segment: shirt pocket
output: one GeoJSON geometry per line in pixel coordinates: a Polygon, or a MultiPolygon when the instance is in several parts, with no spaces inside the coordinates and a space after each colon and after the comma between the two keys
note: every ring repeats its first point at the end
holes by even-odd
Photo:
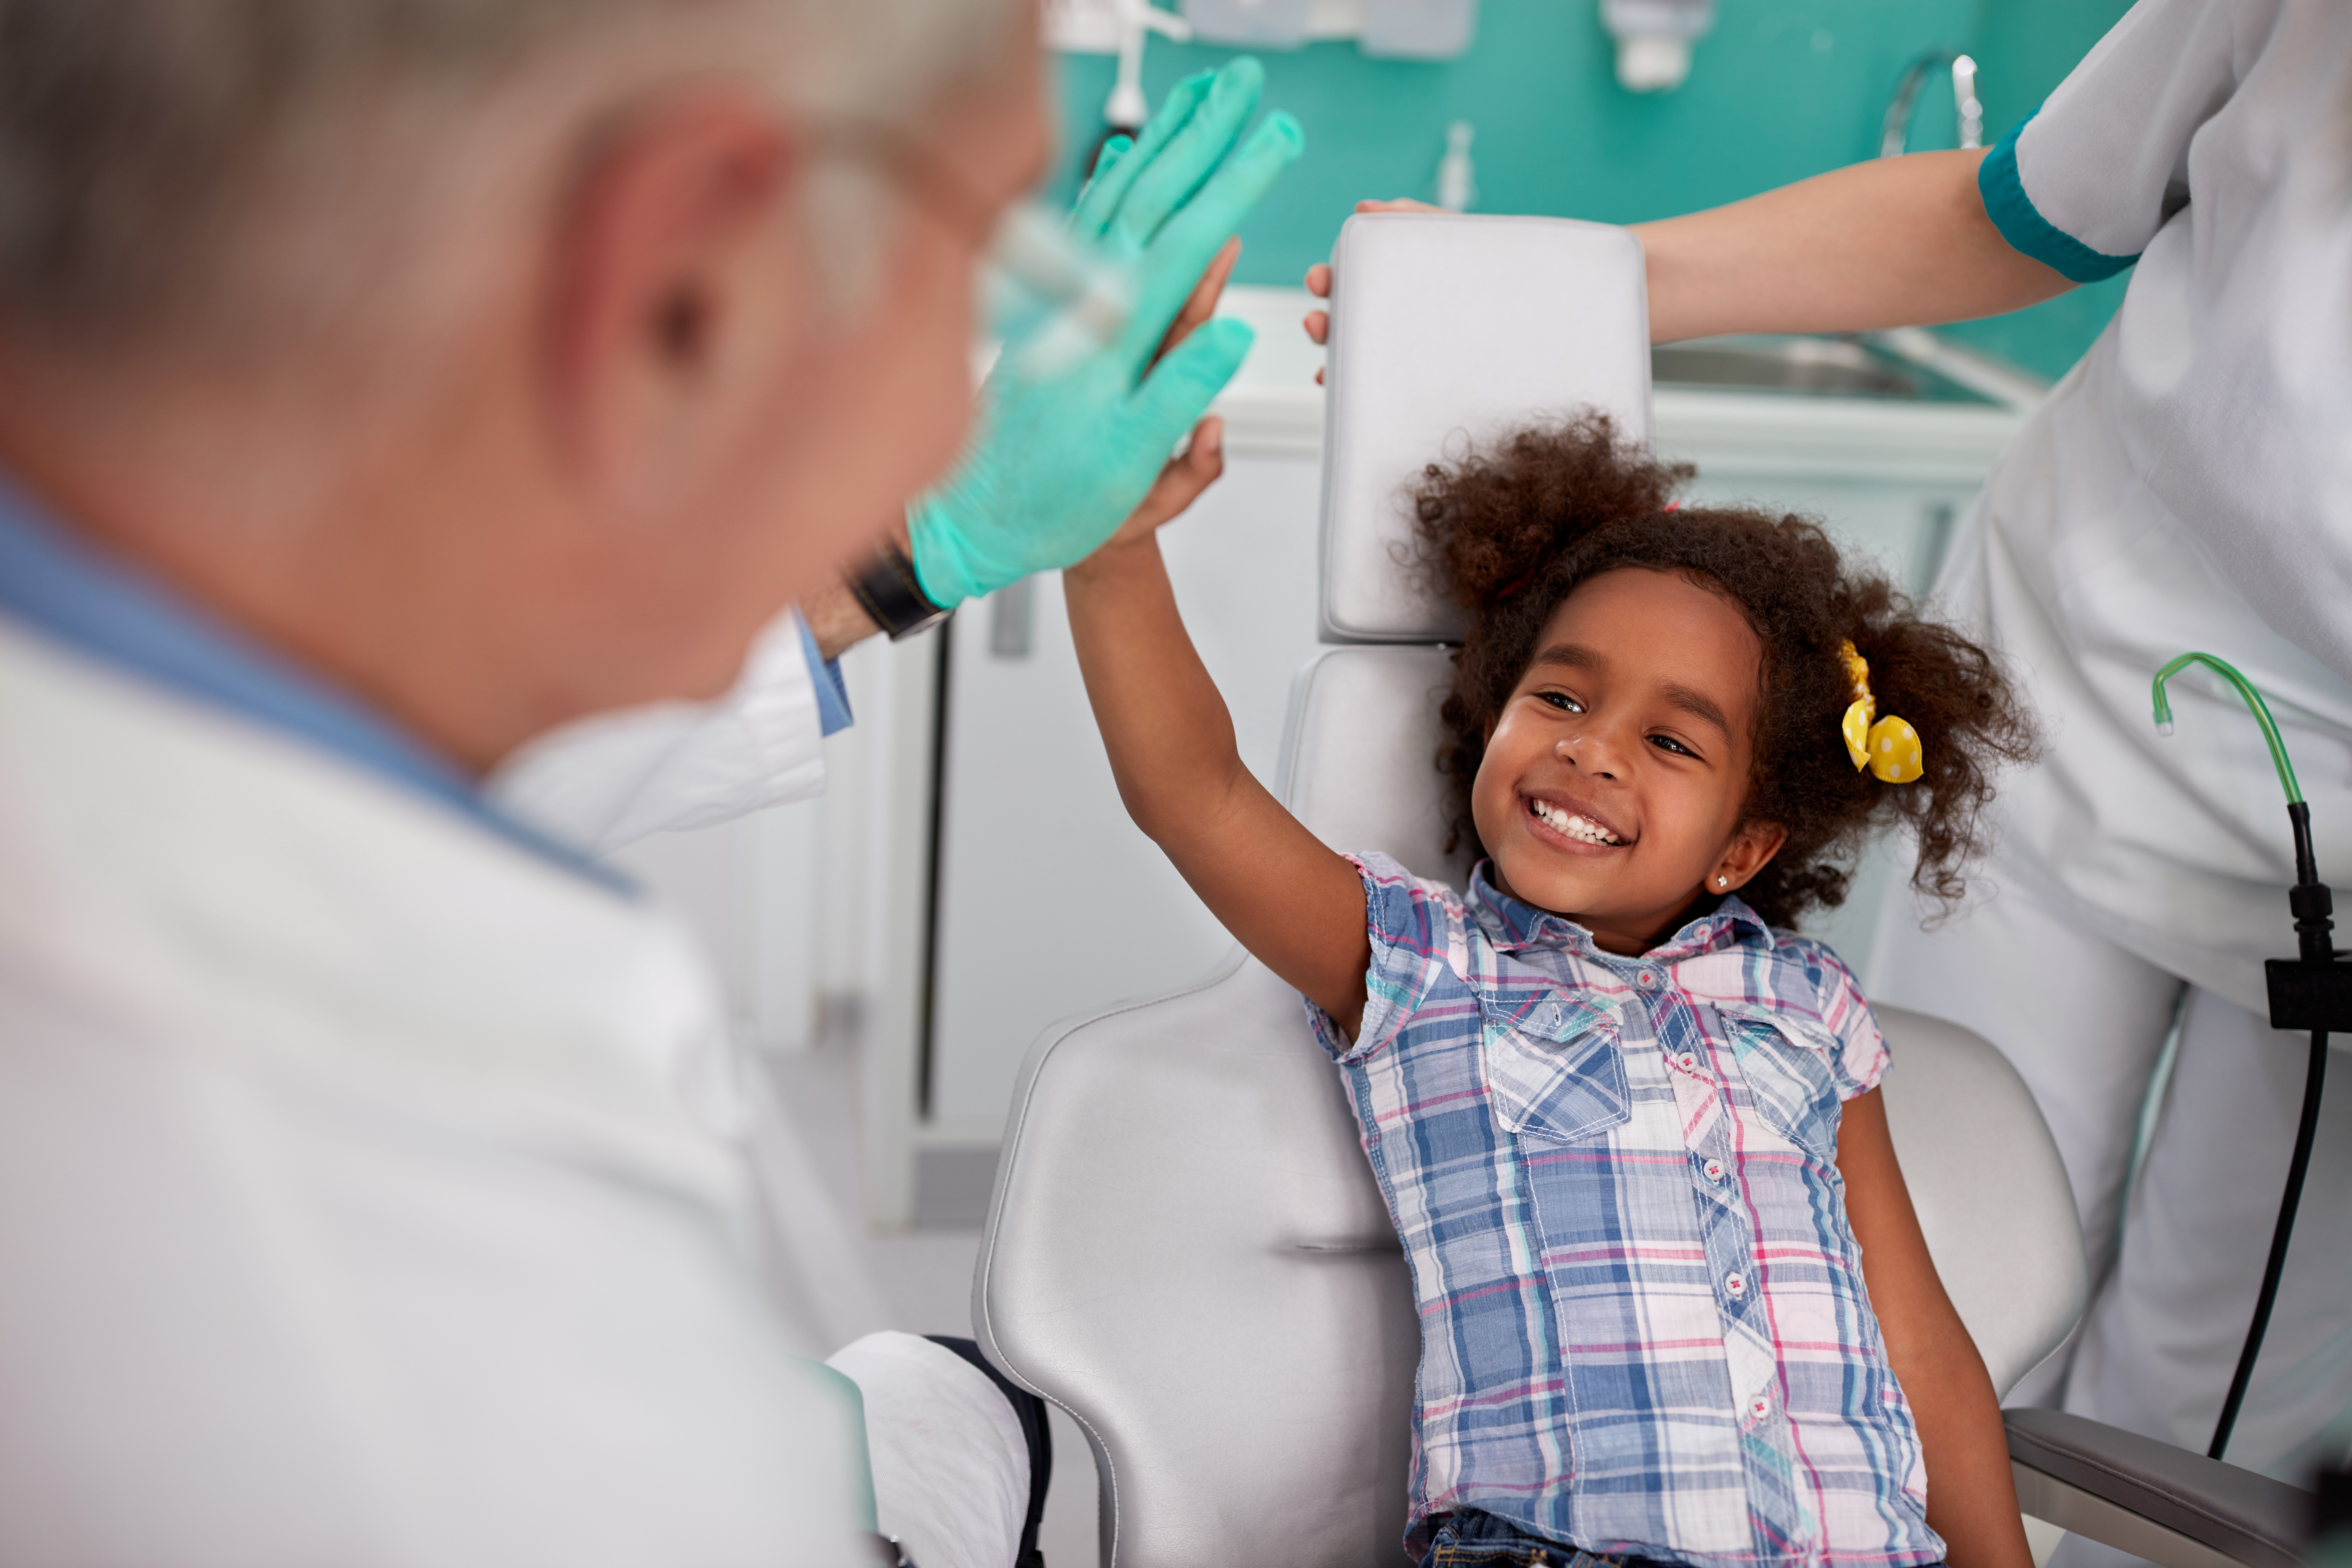
{"type": "Polygon", "coordinates": [[[1560,1142],[1580,1142],[1623,1123],[1631,1118],[1631,1100],[1616,1023],[1604,1009],[1575,1000],[1538,1000],[1514,1016],[1490,1005],[1484,1013],[1482,1041],[1483,1064],[1492,1111],[1498,1124],[1509,1131],[1560,1142]]]}
{"type": "Polygon", "coordinates": [[[1836,1042],[1825,1034],[1767,1011],[1719,1006],[1737,1064],[1759,1118],[1792,1143],[1824,1161],[1834,1163],[1843,1100],[1840,1079],[1835,1068],[1836,1042]]]}

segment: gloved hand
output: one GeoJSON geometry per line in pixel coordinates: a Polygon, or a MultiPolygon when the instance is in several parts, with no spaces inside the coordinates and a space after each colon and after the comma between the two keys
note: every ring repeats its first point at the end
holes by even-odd
{"type": "Polygon", "coordinates": [[[1071,218],[1074,237],[1133,261],[1136,305],[1118,341],[1044,375],[1005,355],[983,389],[972,443],[945,483],[908,509],[912,560],[925,594],[944,608],[1036,572],[1068,565],[1090,553],[1143,499],[1174,447],[1238,368],[1254,337],[1244,322],[1211,319],[1152,365],[1151,359],[1205,268],[1304,144],[1299,126],[1278,111],[1241,139],[1263,90],[1264,68],[1246,56],[1179,83],[1131,147],[1108,151],[1071,218]]]}

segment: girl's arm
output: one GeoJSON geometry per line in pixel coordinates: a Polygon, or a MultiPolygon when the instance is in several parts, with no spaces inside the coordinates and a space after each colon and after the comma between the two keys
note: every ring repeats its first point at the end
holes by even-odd
{"type": "Polygon", "coordinates": [[[1228,931],[1271,970],[1328,1012],[1352,1038],[1362,1016],[1370,947],[1363,885],[1355,866],[1316,838],[1242,765],[1230,717],[1182,625],[1154,533],[1222,472],[1221,425],[1204,420],[1187,454],[1174,460],[1129,522],[1096,554],[1064,574],[1066,605],[1083,675],[1122,798],[1136,824],[1156,842],[1228,931]]]}
{"type": "Polygon", "coordinates": [[[1874,1089],[1844,1104],[1836,1162],[1845,1183],[1848,1217],[1862,1249],[1866,1289],[1883,1331],[1892,1367],[1915,1415],[1927,1468],[1927,1523],[1946,1541],[1951,1568],[2032,1568],[2022,1528],[1998,1400],[1979,1354],[1944,1290],[1932,1262],[1895,1156],[1880,1093],[1874,1089]]]}

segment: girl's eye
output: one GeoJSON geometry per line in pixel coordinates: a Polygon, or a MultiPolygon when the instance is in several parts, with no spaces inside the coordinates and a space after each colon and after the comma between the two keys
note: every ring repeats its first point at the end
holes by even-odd
{"type": "Polygon", "coordinates": [[[1563,692],[1547,691],[1538,694],[1540,700],[1564,711],[1574,713],[1581,713],[1585,711],[1583,705],[1576,699],[1563,692]]]}
{"type": "Polygon", "coordinates": [[[1648,738],[1654,745],[1674,753],[1696,758],[1696,753],[1681,742],[1669,736],[1662,735],[1654,735],[1648,738]]]}

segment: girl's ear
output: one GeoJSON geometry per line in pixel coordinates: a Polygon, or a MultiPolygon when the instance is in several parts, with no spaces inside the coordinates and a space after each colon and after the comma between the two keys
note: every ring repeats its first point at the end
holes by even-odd
{"type": "Polygon", "coordinates": [[[1737,890],[1759,873],[1786,842],[1788,828],[1777,823],[1752,821],[1743,826],[1706,876],[1705,890],[1719,894],[1737,890]]]}

